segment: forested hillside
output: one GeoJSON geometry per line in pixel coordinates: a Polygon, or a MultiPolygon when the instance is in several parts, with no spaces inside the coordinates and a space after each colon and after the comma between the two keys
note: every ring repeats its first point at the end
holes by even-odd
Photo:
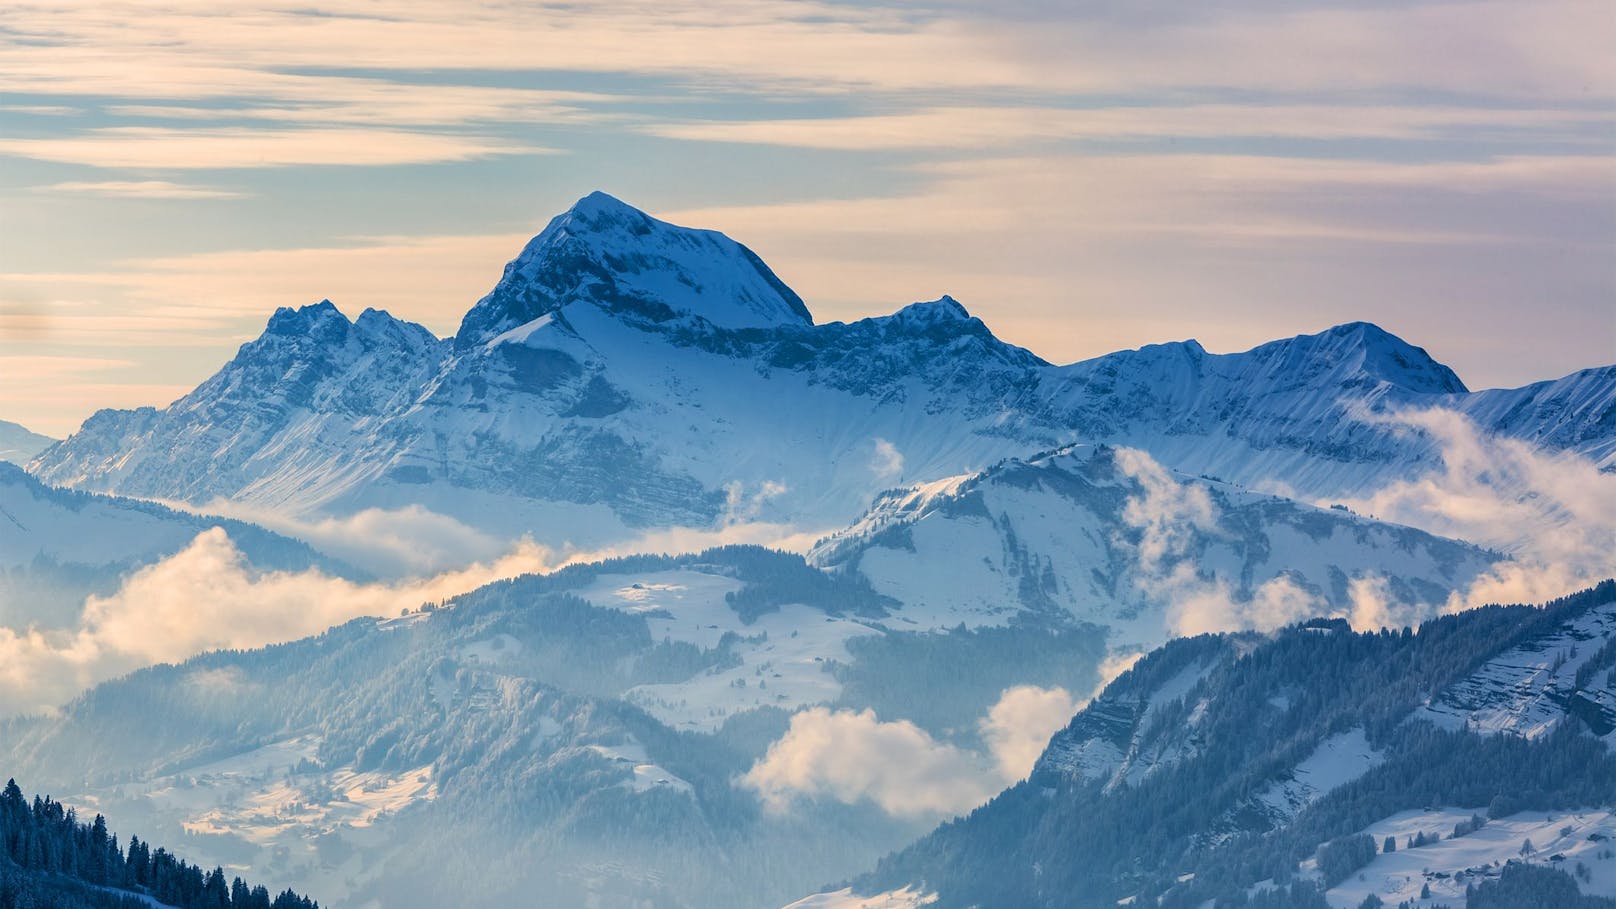
{"type": "Polygon", "coordinates": [[[1358,879],[1361,868],[1395,854],[1398,836],[1369,835],[1404,822],[1432,824],[1461,807],[1476,812],[1403,844],[1417,849],[1466,838],[1472,850],[1521,824],[1538,823],[1554,840],[1520,848],[1518,858],[1539,870],[1502,875],[1499,861],[1434,875],[1434,851],[1410,860],[1439,898],[1477,891],[1475,906],[1522,905],[1506,895],[1563,886],[1543,873],[1571,872],[1578,861],[1601,887],[1616,879],[1609,830],[1616,801],[1616,748],[1612,747],[1610,624],[1616,613],[1616,581],[1543,606],[1494,606],[1439,618],[1416,628],[1355,635],[1343,623],[1311,622],[1268,636],[1219,635],[1174,641],[1140,661],[1054,737],[1029,780],[886,861],[860,883],[861,892],[915,887],[938,895],[937,906],[1110,906],[1129,899],[1165,907],[1325,905],[1308,894],[1366,891],[1368,900],[1387,873],[1358,879]],[[1541,718],[1529,726],[1495,721],[1504,710],[1541,718]]]}

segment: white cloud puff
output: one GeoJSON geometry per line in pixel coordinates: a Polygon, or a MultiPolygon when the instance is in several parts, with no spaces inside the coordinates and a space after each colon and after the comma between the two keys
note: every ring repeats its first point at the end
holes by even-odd
{"type": "Polygon", "coordinates": [[[1083,703],[1061,687],[1045,688],[1028,685],[1007,689],[980,724],[982,736],[995,760],[1002,780],[1013,783],[1027,775],[1055,732],[1067,724],[1083,703]]]}
{"type": "Polygon", "coordinates": [[[937,740],[908,720],[882,722],[872,710],[854,711],[814,707],[793,715],[789,729],[739,781],[757,792],[771,811],[786,811],[797,798],[829,798],[849,805],[868,800],[895,817],[929,820],[965,813],[1026,776],[1052,735],[1067,724],[1084,703],[1060,687],[1045,689],[1030,685],[1007,688],[978,725],[986,754],[937,740]]]}

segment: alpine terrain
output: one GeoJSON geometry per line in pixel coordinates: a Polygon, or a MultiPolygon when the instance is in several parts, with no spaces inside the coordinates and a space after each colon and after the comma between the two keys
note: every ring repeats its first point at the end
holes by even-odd
{"type": "Polygon", "coordinates": [[[0,769],[53,795],[26,812],[1,797],[0,909],[10,886],[188,909],[231,876],[340,907],[507,906],[678,907],[1075,906],[1503,906],[1521,892],[1593,907],[1616,894],[1616,585],[1616,365],[1511,389],[1473,390],[1423,349],[1362,321],[1223,354],[1183,340],[1060,366],[1006,342],[949,296],[860,321],[823,323],[750,249],[716,232],[673,226],[597,191],[548,222],[447,337],[373,308],[351,318],[330,301],[281,310],[216,373],[167,407],[98,411],[66,439],[1,443],[0,519],[0,706],[0,750],[0,769]],[[193,893],[151,881],[155,859],[73,826],[96,813],[184,850],[193,893]],[[20,848],[21,828],[57,842],[94,840],[89,861],[20,848]],[[72,695],[28,701],[49,682],[72,695]]]}

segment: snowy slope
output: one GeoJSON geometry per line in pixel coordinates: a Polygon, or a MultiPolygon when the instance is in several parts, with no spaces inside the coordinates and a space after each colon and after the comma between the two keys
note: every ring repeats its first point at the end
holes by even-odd
{"type": "Polygon", "coordinates": [[[1052,739],[1033,771],[1034,777],[1068,776],[1103,784],[1107,788],[1137,784],[1152,774],[1194,754],[1193,728],[1185,735],[1164,738],[1151,736],[1162,709],[1184,699],[1216,666],[1214,658],[1189,662],[1158,683],[1132,687],[1126,683],[1108,688],[1073,719],[1071,724],[1052,739]]]}
{"type": "Polygon", "coordinates": [[[1369,743],[1361,726],[1332,736],[1317,744],[1317,748],[1284,776],[1270,783],[1256,794],[1256,801],[1262,804],[1277,823],[1294,818],[1299,811],[1335,789],[1358,778],[1384,761],[1384,754],[1369,743]]]}
{"type": "Polygon", "coordinates": [[[20,464],[26,463],[52,444],[58,440],[31,431],[18,423],[0,420],[0,460],[20,464]]]}
{"type": "Polygon", "coordinates": [[[1361,830],[1377,843],[1393,836],[1400,847],[1392,853],[1381,852],[1356,875],[1326,892],[1332,909],[1356,909],[1371,892],[1391,906],[1408,901],[1420,909],[1438,906],[1464,909],[1466,888],[1497,877],[1507,862],[1525,862],[1569,872],[1580,864],[1588,869],[1588,880],[1579,887],[1584,894],[1616,898],[1616,854],[1609,846],[1616,837],[1616,814],[1608,807],[1588,807],[1577,810],[1550,812],[1536,811],[1522,812],[1488,822],[1478,830],[1453,838],[1454,826],[1486,814],[1485,805],[1470,809],[1454,808],[1413,809],[1384,818],[1361,830]],[[1442,839],[1414,848],[1404,846],[1417,833],[1440,834],[1442,839]],[[1523,854],[1522,846],[1529,840],[1536,849],[1523,854]],[[1421,888],[1429,888],[1430,898],[1420,899],[1421,888]]]}
{"type": "Polygon", "coordinates": [[[789,604],[747,623],[724,599],[743,585],[732,576],[715,569],[697,566],[678,570],[605,575],[575,592],[594,605],[646,616],[654,639],[676,641],[710,649],[731,638],[725,645],[733,663],[683,680],[635,685],[623,695],[629,700],[674,729],[713,732],[732,716],[763,706],[793,711],[814,704],[835,702],[842,687],[826,669],[827,661],[852,662],[845,643],[852,638],[878,633],[866,624],[801,604],[789,604]]]}
{"type": "Polygon", "coordinates": [[[901,617],[925,629],[1002,624],[1023,613],[1053,614],[1112,627],[1114,644],[1153,646],[1181,628],[1271,626],[1313,615],[1351,613],[1356,582],[1384,583],[1392,600],[1407,604],[1439,604],[1485,569],[1496,557],[1461,543],[1331,509],[1319,509],[1197,478],[1173,477],[1133,453],[1077,446],[1027,460],[1007,460],[981,473],[887,493],[851,527],[820,542],[811,555],[819,565],[862,572],[880,592],[906,604],[901,617]],[[1192,596],[1206,601],[1205,619],[1175,612],[1192,596]]]}
{"type": "Polygon", "coordinates": [[[1602,367],[1580,371],[1560,379],[1535,383],[1519,389],[1481,391],[1462,399],[1458,407],[1479,424],[1501,434],[1526,440],[1550,449],[1576,451],[1606,467],[1616,463],[1616,367],[1602,367]]]}
{"type": "Polygon", "coordinates": [[[102,411],[30,468],[61,485],[201,503],[219,496],[303,514],[419,504],[495,533],[586,545],[620,541],[647,527],[717,527],[756,519],[820,530],[851,521],[880,489],[978,471],[1001,459],[1079,441],[1128,443],[1185,472],[1292,490],[1306,499],[1360,493],[1433,466],[1433,446],[1361,416],[1400,407],[1452,407],[1476,414],[1485,428],[1610,461],[1616,370],[1596,370],[1521,391],[1474,393],[1424,352],[1371,325],[1356,323],[1227,355],[1209,354],[1193,341],[1129,351],[1059,367],[1001,341],[950,297],[858,322],[814,325],[804,304],[743,246],[716,233],[671,226],[597,192],[558,217],[513,260],[494,289],[471,308],[452,341],[370,310],[351,323],[328,304],[276,312],[266,331],[212,378],[166,410],[102,411]]]}
{"type": "Polygon", "coordinates": [[[817,894],[792,903],[784,909],[919,909],[936,901],[933,897],[913,888],[906,887],[900,890],[866,896],[855,895],[849,887],[833,892],[817,894]]]}
{"type": "Polygon", "coordinates": [[[47,482],[93,490],[204,503],[224,494],[272,506],[325,497],[380,473],[397,442],[386,429],[385,416],[411,403],[430,374],[435,353],[447,347],[423,328],[368,309],[352,322],[327,301],[295,310],[283,308],[271,316],[263,336],[245,345],[221,371],[166,409],[104,410],[92,415],[73,437],[72,453],[52,454],[34,465],[34,472],[47,482]],[[42,467],[71,459],[73,469],[42,467]]]}

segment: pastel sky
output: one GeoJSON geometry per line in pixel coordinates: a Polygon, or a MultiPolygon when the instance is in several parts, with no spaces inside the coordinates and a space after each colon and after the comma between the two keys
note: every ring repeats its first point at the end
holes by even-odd
{"type": "Polygon", "coordinates": [[[756,249],[823,320],[861,318],[950,292],[1003,336],[1059,363],[1189,336],[1220,352],[1356,319],[1375,321],[1449,362],[1472,387],[1516,385],[1616,360],[1616,19],[1607,0],[1424,2],[1420,0],[1048,0],[861,2],[586,0],[558,3],[425,0],[21,3],[0,20],[0,416],[61,436],[98,407],[167,403],[211,373],[279,307],[331,299],[352,316],[372,305],[446,333],[546,219],[597,187],[673,222],[720,229],[756,249]]]}

